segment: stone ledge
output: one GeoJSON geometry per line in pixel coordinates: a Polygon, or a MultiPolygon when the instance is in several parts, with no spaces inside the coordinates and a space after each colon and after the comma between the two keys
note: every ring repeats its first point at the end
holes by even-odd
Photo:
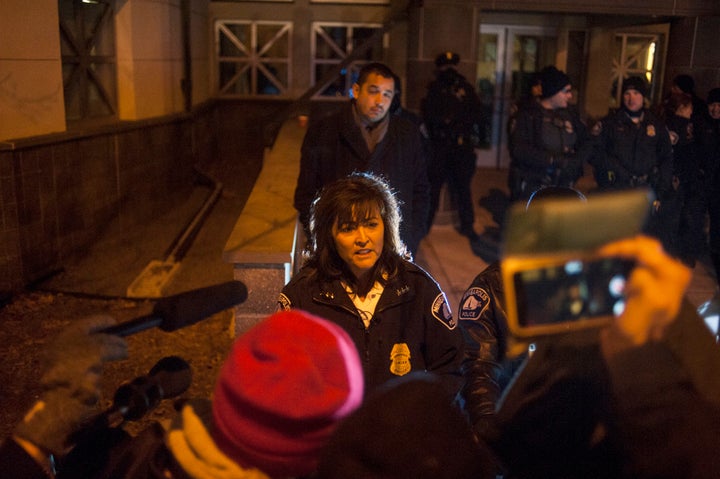
{"type": "Polygon", "coordinates": [[[284,123],[272,148],[266,151],[262,169],[245,206],[226,243],[223,253],[223,260],[234,265],[234,279],[243,281],[248,289],[248,300],[234,309],[235,333],[239,334],[275,310],[278,294],[289,279],[292,272],[298,224],[296,211],[293,206],[293,196],[299,170],[300,150],[305,131],[293,117],[284,123]]]}

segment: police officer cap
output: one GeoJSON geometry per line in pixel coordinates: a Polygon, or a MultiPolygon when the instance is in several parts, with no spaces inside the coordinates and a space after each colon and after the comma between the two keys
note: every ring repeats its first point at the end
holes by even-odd
{"type": "Polygon", "coordinates": [[[439,67],[446,65],[457,65],[460,59],[458,54],[448,51],[437,56],[435,63],[436,66],[439,67]]]}
{"type": "Polygon", "coordinates": [[[628,90],[632,89],[637,91],[639,93],[644,97],[646,96],[647,85],[646,81],[642,78],[638,76],[632,76],[623,80],[622,93],[624,93],[628,90]]]}

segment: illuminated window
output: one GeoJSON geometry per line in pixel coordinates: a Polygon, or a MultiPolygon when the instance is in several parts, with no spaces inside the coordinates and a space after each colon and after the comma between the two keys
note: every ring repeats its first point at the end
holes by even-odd
{"type": "Polygon", "coordinates": [[[292,22],[276,22],[221,20],[215,23],[215,45],[217,54],[218,88],[220,96],[241,95],[261,96],[266,95],[287,95],[291,80],[291,71],[290,67],[292,22]]]}
{"type": "Polygon", "coordinates": [[[102,0],[59,0],[59,14],[63,80],[66,117],[68,121],[105,117],[113,117],[116,113],[116,69],[114,19],[113,10],[110,2],[102,0]]]}
{"type": "Polygon", "coordinates": [[[631,76],[640,76],[647,81],[649,88],[648,100],[652,102],[659,87],[658,82],[660,63],[660,55],[661,35],[655,34],[617,34],[615,38],[613,55],[612,78],[611,107],[616,107],[620,105],[623,80],[631,76]]]}
{"type": "Polygon", "coordinates": [[[388,43],[388,35],[382,31],[382,24],[318,23],[313,23],[312,30],[312,85],[322,82],[314,98],[344,98],[348,96],[352,85],[357,78],[357,74],[364,64],[373,61],[382,61],[385,47],[388,43]],[[346,58],[353,53],[357,54],[351,62],[347,62],[346,58]]]}

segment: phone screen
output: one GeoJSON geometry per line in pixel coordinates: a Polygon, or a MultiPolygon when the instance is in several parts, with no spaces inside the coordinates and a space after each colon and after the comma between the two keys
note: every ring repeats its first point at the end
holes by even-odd
{"type": "Polygon", "coordinates": [[[618,258],[599,258],[589,259],[580,257],[567,259],[554,263],[536,265],[531,268],[516,270],[512,276],[517,308],[517,323],[522,328],[575,322],[603,317],[614,317],[622,313],[625,305],[624,290],[629,273],[633,266],[632,262],[618,258]]]}

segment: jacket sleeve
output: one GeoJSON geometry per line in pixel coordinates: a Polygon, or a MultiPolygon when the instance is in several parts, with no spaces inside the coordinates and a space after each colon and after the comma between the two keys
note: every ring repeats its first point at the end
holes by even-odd
{"type": "Polygon", "coordinates": [[[458,393],[461,383],[461,376],[460,369],[463,356],[463,344],[462,335],[453,316],[445,295],[433,280],[427,278],[422,295],[423,315],[425,319],[425,362],[427,371],[438,375],[449,392],[454,396],[458,393]]]}
{"type": "Polygon", "coordinates": [[[413,190],[412,221],[412,235],[413,245],[407,245],[411,251],[417,251],[420,242],[427,232],[431,225],[427,225],[430,207],[430,186],[427,171],[427,165],[423,147],[423,140],[418,128],[412,142],[413,146],[414,166],[415,164],[414,173],[415,177],[413,190]]]}
{"type": "Polygon", "coordinates": [[[668,129],[662,122],[657,129],[661,132],[658,136],[657,151],[657,166],[658,172],[655,186],[653,185],[656,190],[658,197],[662,198],[672,191],[673,159],[673,151],[668,129]]]}
{"type": "Polygon", "coordinates": [[[505,315],[504,311],[493,296],[493,291],[484,284],[481,273],[462,297],[458,314],[460,318],[460,328],[463,334],[465,350],[462,366],[462,372],[464,383],[460,393],[471,424],[476,434],[481,437],[494,413],[502,391],[499,381],[501,373],[501,348],[499,338],[500,332],[495,319],[496,315],[505,315]]]}
{"type": "MultiPolygon", "coordinates": [[[[611,356],[607,360],[612,386],[612,393],[621,447],[628,453],[626,467],[630,478],[675,477],[681,470],[683,478],[708,478],[716,476],[720,462],[718,447],[720,443],[720,402],[706,391],[697,374],[714,378],[715,384],[720,376],[720,362],[707,360],[717,358],[717,345],[712,341],[695,341],[693,349],[677,347],[678,338],[666,338],[664,341],[626,350],[611,356]],[[699,358],[706,358],[703,371],[693,371],[699,358]]],[[[693,310],[685,305],[680,315],[696,316],[693,310]]]]}
{"type": "Polygon", "coordinates": [[[624,167],[614,153],[614,140],[612,136],[612,125],[613,121],[611,115],[607,115],[603,120],[597,122],[591,131],[593,149],[592,158],[590,162],[597,170],[612,177],[605,180],[612,184],[615,178],[628,178],[633,175],[624,167]]]}
{"type": "Polygon", "coordinates": [[[298,212],[300,220],[306,232],[308,232],[310,208],[312,202],[318,190],[322,185],[320,174],[320,160],[321,156],[320,133],[321,128],[319,124],[314,127],[310,127],[306,134],[301,147],[301,152],[300,167],[294,197],[294,207],[298,212]]]}

